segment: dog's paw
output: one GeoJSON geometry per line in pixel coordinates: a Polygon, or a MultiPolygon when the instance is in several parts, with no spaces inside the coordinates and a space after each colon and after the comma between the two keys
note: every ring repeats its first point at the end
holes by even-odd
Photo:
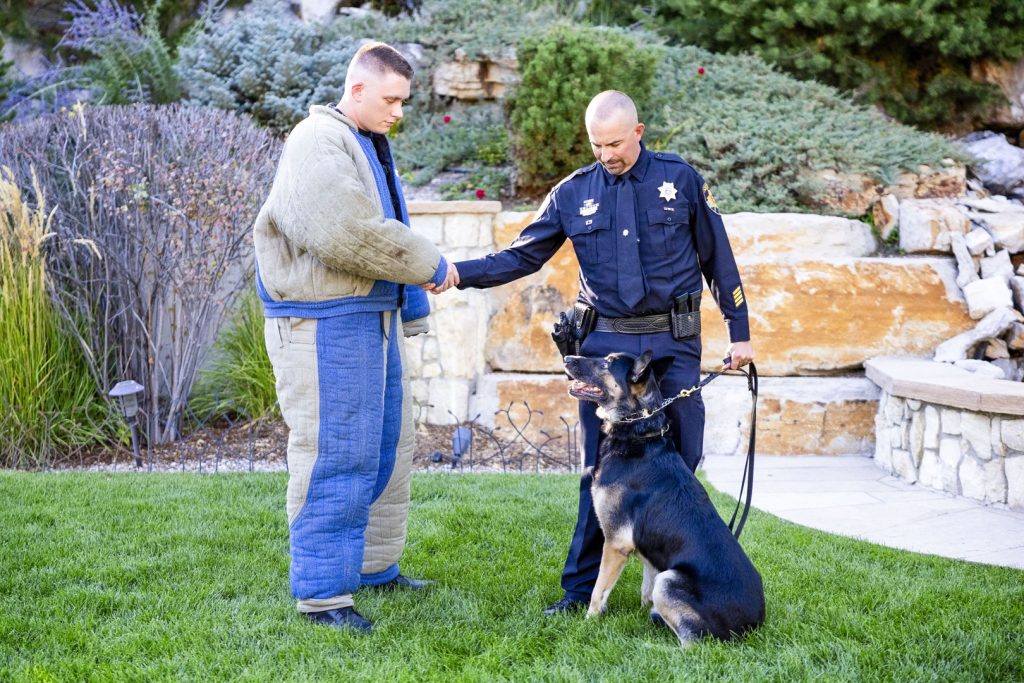
{"type": "Polygon", "coordinates": [[[649,608],[653,603],[653,599],[651,594],[646,595],[642,594],[641,597],[641,606],[644,608],[649,608]]]}
{"type": "Polygon", "coordinates": [[[595,618],[601,615],[605,611],[599,606],[595,605],[591,605],[588,609],[586,617],[589,619],[595,618]]]}

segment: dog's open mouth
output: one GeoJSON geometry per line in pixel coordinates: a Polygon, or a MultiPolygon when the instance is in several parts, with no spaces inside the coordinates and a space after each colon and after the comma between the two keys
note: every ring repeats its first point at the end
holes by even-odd
{"type": "Polygon", "coordinates": [[[605,394],[602,389],[594,385],[588,384],[579,380],[574,379],[569,382],[569,393],[574,396],[583,398],[596,399],[603,398],[605,394]]]}

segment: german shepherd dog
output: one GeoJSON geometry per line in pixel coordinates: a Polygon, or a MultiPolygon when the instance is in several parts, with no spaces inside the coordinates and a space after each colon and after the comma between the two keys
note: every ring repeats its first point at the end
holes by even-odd
{"type": "Polygon", "coordinates": [[[637,358],[617,352],[603,358],[567,357],[565,363],[570,382],[569,395],[597,403],[605,434],[593,475],[592,494],[595,510],[605,538],[599,573],[589,606],[588,618],[604,613],[609,596],[630,555],[635,552],[644,563],[640,604],[650,607],[653,621],[663,621],[686,647],[692,640],[708,635],[726,640],[762,624],[765,618],[765,602],[761,577],[713,506],[702,485],[687,467],[668,436],[668,419],[659,408],[663,400],[658,381],[671,364],[671,358],[653,361],[649,350],[637,358]]]}

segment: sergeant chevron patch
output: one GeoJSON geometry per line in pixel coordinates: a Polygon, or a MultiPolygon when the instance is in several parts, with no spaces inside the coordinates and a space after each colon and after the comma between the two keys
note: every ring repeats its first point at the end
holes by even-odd
{"type": "Polygon", "coordinates": [[[737,286],[732,293],[736,307],[738,307],[744,303],[744,298],[741,286],[737,286]]]}

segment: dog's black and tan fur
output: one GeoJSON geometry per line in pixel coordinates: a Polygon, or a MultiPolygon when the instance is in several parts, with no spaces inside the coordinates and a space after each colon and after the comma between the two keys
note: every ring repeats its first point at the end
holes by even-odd
{"type": "Polygon", "coordinates": [[[635,552],[644,563],[641,602],[670,627],[684,647],[692,640],[709,635],[725,640],[760,625],[766,616],[762,579],[665,433],[669,425],[663,411],[653,412],[663,403],[658,381],[672,359],[652,362],[650,351],[638,358],[618,353],[595,359],[574,356],[566,357],[566,370],[573,380],[568,392],[576,398],[597,402],[605,433],[592,483],[593,504],[605,538],[599,573],[587,616],[594,617],[606,609],[607,600],[630,555],[635,552]],[[650,415],[638,421],[620,422],[624,417],[650,415]]]}

